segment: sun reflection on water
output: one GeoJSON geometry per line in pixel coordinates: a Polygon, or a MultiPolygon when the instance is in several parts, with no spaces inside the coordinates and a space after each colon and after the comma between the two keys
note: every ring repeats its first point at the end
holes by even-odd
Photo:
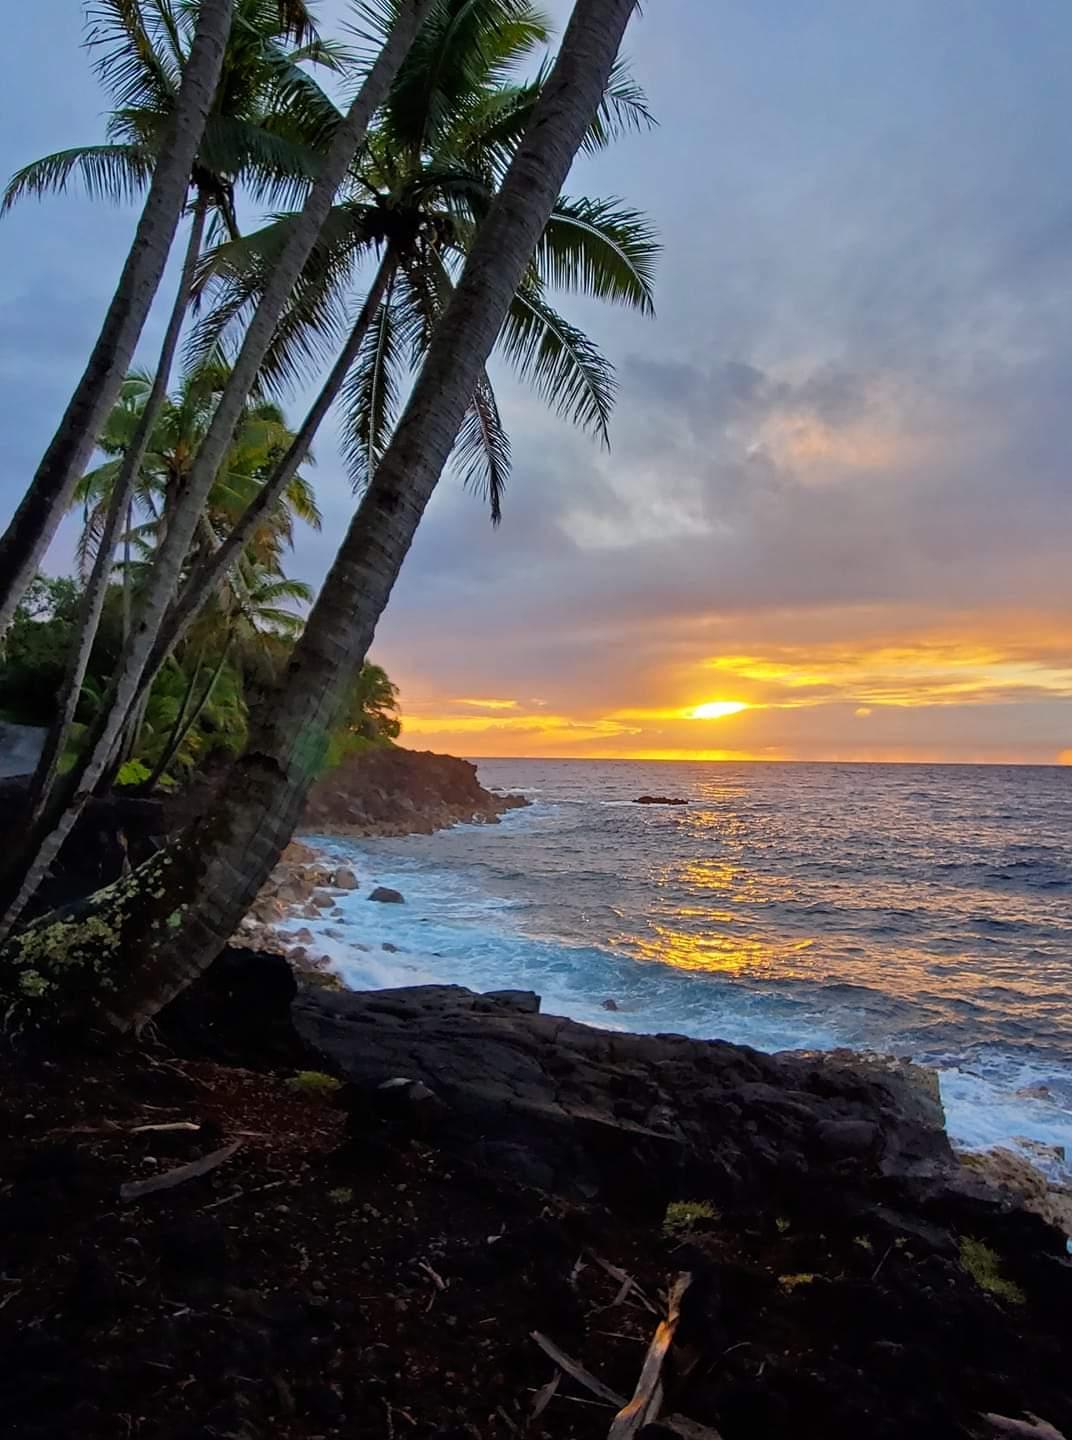
{"type": "Polygon", "coordinates": [[[698,934],[656,922],[650,935],[619,937],[619,943],[627,946],[635,958],[667,964],[683,970],[726,974],[755,976],[764,972],[775,972],[782,978],[792,970],[791,957],[811,948],[815,942],[812,938],[774,940],[756,935],[741,936],[710,931],[698,934]]]}

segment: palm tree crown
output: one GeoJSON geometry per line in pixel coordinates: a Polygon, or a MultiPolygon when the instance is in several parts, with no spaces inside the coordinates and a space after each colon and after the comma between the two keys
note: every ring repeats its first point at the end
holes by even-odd
{"type": "MultiPolygon", "coordinates": [[[[348,328],[352,285],[372,258],[380,257],[382,293],[341,393],[344,452],[355,488],[366,486],[393,430],[408,375],[423,356],[475,233],[535,106],[547,72],[542,66],[534,79],[517,80],[517,70],[549,36],[548,22],[530,3],[499,5],[491,17],[467,0],[443,0],[411,50],[299,283],[261,373],[267,386],[295,384],[337,347],[348,328]]],[[[650,314],[657,242],[647,219],[617,200],[560,198],[500,335],[499,354],[558,412],[605,439],[615,391],[613,371],[594,343],[551,305],[549,291],[580,292],[650,314]]],[[[255,303],[295,220],[284,213],[253,234],[219,246],[205,259],[200,285],[212,291],[213,307],[192,334],[190,358],[202,358],[228,342],[255,303]]],[[[490,379],[485,373],[474,393],[453,459],[464,480],[487,492],[497,520],[511,455],[490,379]]],[[[652,123],[642,94],[619,66],[586,143],[600,149],[625,129],[652,123]]],[[[370,20],[388,22],[398,0],[381,0],[370,20]]]]}
{"type": "MultiPolygon", "coordinates": [[[[348,54],[341,45],[319,38],[305,0],[237,0],[220,81],[191,178],[191,188],[211,214],[217,231],[236,236],[235,191],[240,184],[264,204],[293,203],[315,171],[320,140],[336,112],[304,65],[340,69],[348,54]]],[[[0,214],[22,197],[64,191],[72,180],[80,179],[91,196],[118,202],[134,200],[146,188],[166,137],[198,17],[198,0],[94,0],[87,8],[86,48],[95,56],[95,71],[113,100],[103,144],[78,146],[43,157],[15,173],[4,192],[0,214]]]]}

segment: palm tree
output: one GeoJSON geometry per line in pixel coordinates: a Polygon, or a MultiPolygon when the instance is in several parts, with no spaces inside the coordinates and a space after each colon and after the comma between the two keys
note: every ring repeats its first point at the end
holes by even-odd
{"type": "MultiPolygon", "coordinates": [[[[233,0],[202,0],[198,13],[196,31],[167,122],[135,238],[94,349],[57,430],[18,509],[0,541],[0,638],[4,632],[56,529],[76,481],[89,459],[97,435],[117,396],[157,290],[186,201],[187,189],[220,75],[231,21],[233,0]]],[[[131,0],[99,0],[101,15],[113,18],[133,8],[131,0]]],[[[124,65],[120,54],[107,51],[100,63],[105,73],[116,72],[121,88],[124,65]]],[[[145,161],[141,175],[148,180],[149,168],[145,161]]]]}
{"type": "Polygon", "coordinates": [[[203,747],[197,728],[207,716],[216,735],[223,734],[228,749],[239,753],[246,736],[245,694],[251,678],[263,685],[276,678],[301,629],[303,623],[295,607],[309,605],[313,593],[306,583],[284,577],[277,566],[248,557],[240,564],[240,581],[203,613],[180,659],[172,657],[171,666],[181,685],[177,698],[165,671],[153,688],[148,711],[149,727],[160,740],[151,739],[147,757],[157,756],[141,790],[148,794],[174,765],[188,769],[196,763],[203,747]],[[162,718],[153,714],[153,701],[162,687],[166,693],[162,718]],[[226,693],[222,710],[217,700],[223,680],[226,693]]]}
{"type": "MultiPolygon", "coordinates": [[[[87,579],[79,627],[54,726],[30,789],[31,823],[46,805],[69,734],[108,587],[112,555],[157,414],[163,403],[205,236],[236,235],[235,196],[238,185],[268,202],[299,193],[316,170],[316,148],[336,110],[301,67],[306,62],[337,68],[342,58],[338,48],[319,39],[304,0],[237,0],[218,85],[189,181],[190,232],[180,279],[151,388],[142,405],[140,424],[125,446],[124,457],[99,537],[97,562],[87,579]],[[301,47],[288,51],[282,45],[292,37],[301,47]]],[[[72,178],[80,177],[91,193],[118,202],[139,191],[168,137],[167,123],[175,110],[181,77],[188,65],[199,7],[190,1],[148,0],[140,7],[125,0],[106,0],[93,11],[88,44],[100,54],[96,69],[115,103],[107,125],[107,144],[58,151],[21,169],[8,184],[0,214],[22,197],[64,191],[72,178]]]]}
{"type": "MultiPolygon", "coordinates": [[[[112,759],[167,608],[181,580],[186,557],[215,476],[224,459],[279,320],[320,233],[338,187],[344,179],[377,111],[435,0],[368,0],[369,6],[389,7],[393,23],[345,117],[332,134],[303,209],[254,313],[208,429],[191,466],[184,492],[168,516],[168,527],[144,591],[137,620],[83,754],[29,830],[23,851],[4,876],[0,940],[6,935],[37,888],[112,759]]],[[[509,6],[516,0],[470,0],[470,4],[509,6]]]]}
{"type": "MultiPolygon", "coordinates": [[[[277,386],[296,378],[338,337],[338,317],[348,311],[348,284],[366,261],[377,259],[374,277],[352,328],[294,442],[246,515],[213,557],[193,573],[167,617],[141,685],[148,684],[168,649],[222,578],[274,497],[287,486],[340,392],[344,398],[344,446],[356,489],[363,488],[388,440],[408,374],[423,356],[473,235],[546,80],[546,71],[524,84],[509,81],[510,72],[548,35],[544,18],[528,6],[520,7],[510,23],[475,29],[467,0],[447,0],[433,16],[399,72],[392,93],[349,180],[347,196],[332,210],[266,358],[262,375],[277,386]]],[[[560,197],[499,337],[500,354],[559,412],[605,437],[615,394],[611,369],[590,340],[551,306],[548,288],[582,292],[650,314],[655,236],[645,218],[617,202],[560,197]]],[[[199,286],[216,282],[216,304],[193,336],[192,359],[215,354],[261,293],[295,220],[287,215],[247,238],[223,244],[207,258],[199,286]]],[[[499,521],[511,450],[486,370],[477,383],[453,458],[464,479],[489,494],[493,522],[499,521]]],[[[584,142],[591,151],[603,148],[624,131],[653,124],[644,95],[619,65],[584,142]]]]}
{"type": "Polygon", "coordinates": [[[3,952],[24,993],[57,983],[47,956],[62,953],[64,975],[104,963],[111,987],[97,993],[101,1020],[121,1030],[140,1025],[205,968],[227,939],[282,852],[295,824],[355,670],[359,669],[413,537],[455,442],[473,393],[571,165],[599,106],[635,0],[577,0],[562,48],[533,112],[532,121],[478,234],[399,424],[372,479],[288,666],[286,684],[257,712],[247,748],[210,812],[118,887],[101,893],[87,918],[32,927],[3,952]]]}
{"type": "MultiPolygon", "coordinates": [[[[128,512],[126,542],[140,554],[143,579],[164,529],[169,506],[186,483],[193,460],[211,420],[217,396],[226,382],[227,368],[219,365],[188,372],[173,398],[168,398],[157,416],[142,461],[128,512]]],[[[294,438],[277,403],[250,398],[208,498],[200,536],[196,536],[189,563],[207,547],[213,549],[258,492],[279,455],[286,452],[294,438]]],[[[78,547],[79,560],[85,569],[95,554],[131,436],[138,427],[154,380],[142,371],[131,374],[98,443],[106,459],[81,479],[71,505],[83,512],[84,524],[78,547]]],[[[321,518],[309,480],[299,474],[250,540],[249,549],[263,563],[274,562],[292,541],[295,519],[320,529],[321,518]]]]}

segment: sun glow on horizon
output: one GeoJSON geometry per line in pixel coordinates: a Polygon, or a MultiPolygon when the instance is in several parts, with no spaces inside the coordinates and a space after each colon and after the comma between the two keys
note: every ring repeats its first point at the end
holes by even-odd
{"type": "Polygon", "coordinates": [[[710,701],[696,706],[687,712],[688,718],[702,720],[723,718],[740,713],[751,708],[746,702],[734,701],[710,701]]]}

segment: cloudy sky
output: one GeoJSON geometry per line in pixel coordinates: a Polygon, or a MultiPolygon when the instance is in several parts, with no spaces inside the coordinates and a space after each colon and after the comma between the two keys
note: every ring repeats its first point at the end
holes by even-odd
{"type": "MultiPolygon", "coordinates": [[[[1068,84],[1072,69],[1072,12],[1063,0],[648,0],[627,48],[662,124],[575,170],[570,193],[620,196],[653,215],[664,240],[654,321],[567,299],[562,306],[598,340],[617,366],[621,388],[609,453],[567,427],[504,376],[501,397],[517,461],[501,529],[493,532],[478,500],[443,481],[377,636],[376,655],[402,687],[408,743],[465,754],[1072,761],[1072,494],[1068,427],[1072,401],[1072,164],[1068,157],[1068,84]]],[[[12,509],[85,358],[129,240],[133,218],[73,196],[24,206],[0,223],[0,521],[12,509]]],[[[9,16],[0,167],[7,173],[38,153],[100,137],[104,104],[82,52],[75,0],[41,0],[9,16]]],[[[317,448],[324,533],[301,539],[292,569],[318,580],[353,504],[330,433],[317,448]]],[[[70,567],[71,534],[64,530],[49,561],[53,571],[70,567]]],[[[325,22],[345,13],[345,0],[320,5],[325,22]]]]}

